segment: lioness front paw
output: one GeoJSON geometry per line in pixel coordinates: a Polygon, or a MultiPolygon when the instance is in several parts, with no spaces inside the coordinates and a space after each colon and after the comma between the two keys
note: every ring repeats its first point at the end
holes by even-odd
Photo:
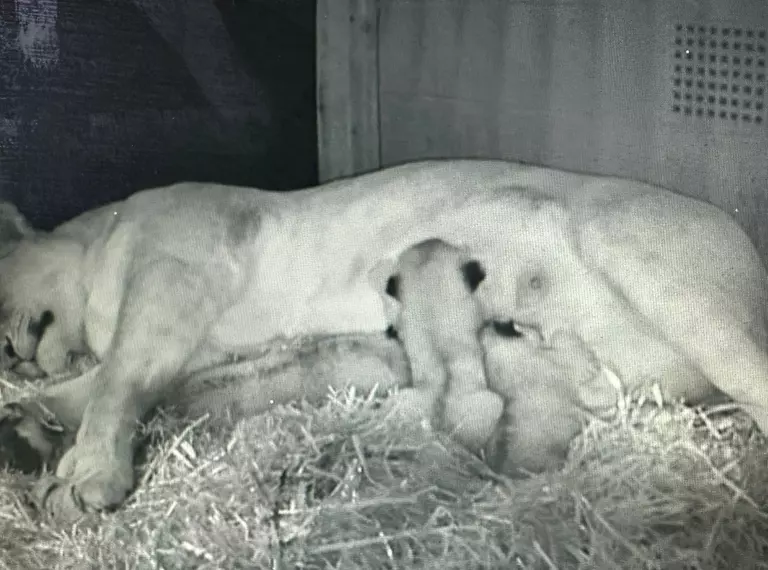
{"type": "Polygon", "coordinates": [[[74,522],[85,514],[109,510],[121,505],[133,487],[134,481],[133,467],[130,461],[125,461],[114,457],[108,460],[102,455],[92,454],[76,445],[67,452],[60,462],[57,475],[44,477],[34,487],[32,497],[39,510],[56,520],[63,522],[74,522]]]}
{"type": "Polygon", "coordinates": [[[45,466],[55,468],[58,461],[74,439],[74,434],[62,427],[37,403],[33,401],[13,402],[0,408],[0,466],[26,473],[40,473],[45,466]]]}

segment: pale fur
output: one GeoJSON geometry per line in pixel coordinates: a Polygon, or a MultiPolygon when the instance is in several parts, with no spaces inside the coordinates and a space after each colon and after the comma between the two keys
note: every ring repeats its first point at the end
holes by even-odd
{"type": "MultiPolygon", "coordinates": [[[[0,296],[6,316],[21,312],[37,319],[47,309],[57,317],[38,345],[48,373],[66,367],[64,353],[91,352],[100,363],[86,375],[48,390],[40,399],[56,417],[65,416],[78,437],[57,468],[59,479],[40,482],[40,494],[48,503],[69,506],[54,510],[58,516],[119,505],[133,484],[131,444],[137,420],[187,378],[273,338],[307,334],[382,332],[387,323],[378,293],[385,283],[370,282],[381,263],[389,263],[412,244],[433,236],[469,248],[493,278],[477,294],[491,317],[537,327],[546,341],[560,328],[578,336],[598,360],[613,369],[627,386],[656,379],[665,395],[698,399],[719,388],[744,406],[765,432],[768,427],[768,356],[766,352],[766,272],[749,239],[732,219],[712,206],[638,182],[570,173],[498,161],[418,162],[295,192],[274,193],[209,184],[183,184],[137,193],[129,199],[89,212],[47,234],[31,235],[0,261],[0,296]]],[[[260,382],[264,402],[301,396],[302,383],[287,391],[277,382],[260,382]]],[[[527,429],[549,423],[546,396],[527,429]]]]}
{"type": "Polygon", "coordinates": [[[490,466],[498,472],[511,476],[516,476],[559,467],[565,458],[569,443],[591,416],[608,413],[615,409],[621,393],[605,376],[606,372],[603,366],[580,338],[570,331],[557,330],[547,342],[541,339],[535,331],[525,331],[524,337],[512,339],[500,336],[489,328],[483,331],[482,344],[487,353],[489,387],[504,397],[505,407],[503,418],[495,426],[485,448],[485,457],[490,466]]]}
{"type": "Polygon", "coordinates": [[[464,250],[442,240],[432,239],[415,244],[400,255],[393,269],[393,277],[398,283],[398,299],[400,307],[392,323],[402,341],[411,366],[413,387],[401,391],[395,398],[394,406],[429,421],[432,426],[450,433],[458,442],[474,451],[479,451],[489,438],[502,413],[503,399],[488,389],[483,351],[478,334],[485,323],[484,310],[464,279],[461,268],[473,259],[464,250]]]}

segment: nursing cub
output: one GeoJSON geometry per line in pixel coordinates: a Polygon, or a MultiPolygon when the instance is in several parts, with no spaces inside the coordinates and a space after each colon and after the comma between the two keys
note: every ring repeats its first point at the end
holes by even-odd
{"type": "Polygon", "coordinates": [[[485,271],[478,261],[471,259],[465,251],[440,239],[428,239],[412,246],[400,255],[386,286],[386,294],[397,302],[400,310],[392,317],[392,325],[402,342],[411,365],[413,386],[402,390],[396,395],[395,408],[429,419],[433,427],[450,433],[462,444],[473,450],[481,449],[496,425],[503,411],[503,399],[487,387],[484,352],[478,336],[485,323],[482,307],[473,294],[485,278],[485,271]]]}

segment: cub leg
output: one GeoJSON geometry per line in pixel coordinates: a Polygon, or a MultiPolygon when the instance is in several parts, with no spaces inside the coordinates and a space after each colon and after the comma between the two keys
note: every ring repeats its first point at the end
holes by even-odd
{"type": "Polygon", "coordinates": [[[427,326],[421,326],[421,322],[410,322],[402,326],[403,346],[409,360],[412,374],[413,389],[439,393],[444,389],[448,380],[448,372],[438,349],[434,344],[431,332],[427,326]]]}
{"type": "Polygon", "coordinates": [[[474,452],[480,451],[494,432],[504,410],[504,401],[501,396],[489,390],[485,389],[477,391],[463,393],[447,392],[445,399],[444,420],[446,424],[446,428],[458,442],[474,452]]]}
{"type": "Polygon", "coordinates": [[[483,349],[478,338],[473,336],[475,343],[462,348],[448,364],[448,385],[443,398],[442,423],[445,430],[452,434],[457,441],[474,452],[479,451],[488,440],[502,415],[504,404],[503,398],[487,388],[483,349]]]}
{"type": "Polygon", "coordinates": [[[433,427],[432,419],[434,416],[438,401],[441,395],[440,391],[434,391],[427,389],[420,389],[408,387],[400,390],[390,398],[388,405],[395,413],[401,414],[408,420],[417,420],[422,423],[426,427],[433,427]]]}
{"type": "Polygon", "coordinates": [[[390,406],[398,413],[402,413],[409,418],[423,420],[433,427],[433,423],[438,402],[443,392],[447,382],[447,372],[438,352],[434,346],[429,331],[419,326],[414,326],[413,321],[402,324],[403,349],[409,360],[412,379],[412,387],[401,389],[391,400],[390,406]]]}
{"type": "Polygon", "coordinates": [[[159,402],[195,349],[199,346],[218,315],[225,309],[228,301],[214,296],[223,289],[201,277],[186,263],[173,260],[148,264],[133,275],[121,308],[121,322],[95,376],[74,445],[60,461],[55,478],[46,478],[38,484],[35,495],[41,506],[55,517],[70,520],[86,512],[98,511],[120,505],[133,486],[133,438],[138,421],[159,402]],[[194,307],[195,319],[185,319],[190,307],[194,307]]]}

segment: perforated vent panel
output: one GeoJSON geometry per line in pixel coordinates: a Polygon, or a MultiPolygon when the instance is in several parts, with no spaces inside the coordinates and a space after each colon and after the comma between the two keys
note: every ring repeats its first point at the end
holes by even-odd
{"type": "Polygon", "coordinates": [[[676,24],[675,29],[673,57],[673,67],[672,112],[707,119],[733,121],[752,124],[765,124],[768,82],[766,78],[767,43],[766,30],[735,27],[676,24]]]}

